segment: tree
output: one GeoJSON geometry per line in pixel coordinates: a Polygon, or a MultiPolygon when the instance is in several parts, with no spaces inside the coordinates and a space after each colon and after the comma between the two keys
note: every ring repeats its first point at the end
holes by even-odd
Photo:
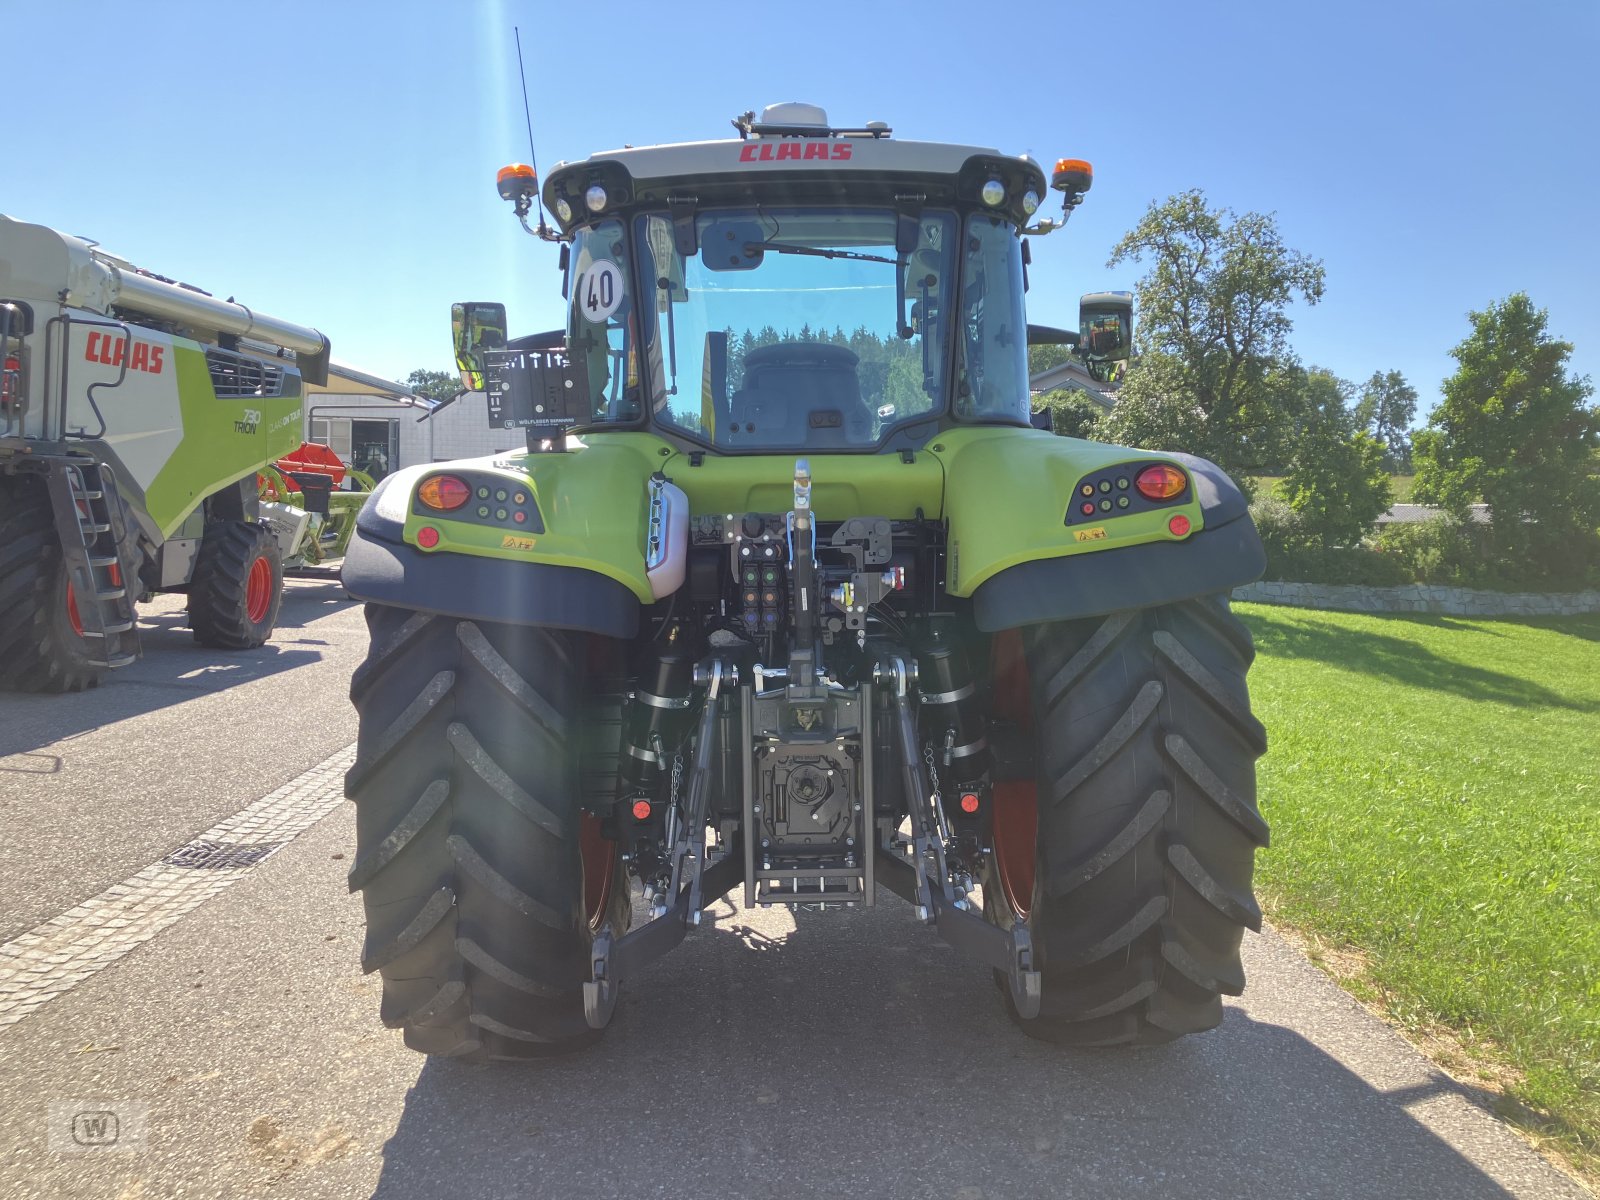
{"type": "Polygon", "coordinates": [[[1383,444],[1357,426],[1357,417],[1347,405],[1354,386],[1325,370],[1315,368],[1302,373],[1301,430],[1295,441],[1282,491],[1291,508],[1299,514],[1303,531],[1326,548],[1355,546],[1372,529],[1378,516],[1387,510],[1392,500],[1383,444]]]}
{"type": "Polygon", "coordinates": [[[1361,399],[1356,406],[1355,414],[1358,424],[1369,431],[1385,448],[1385,465],[1391,473],[1410,473],[1412,460],[1410,426],[1416,414],[1418,394],[1399,371],[1375,372],[1364,386],[1361,399]]]}
{"type": "Polygon", "coordinates": [[[406,382],[415,394],[441,402],[452,399],[462,390],[459,375],[451,372],[420,369],[411,372],[406,378],[406,382]]]}
{"type": "Polygon", "coordinates": [[[1098,440],[1097,428],[1106,413],[1105,408],[1080,390],[1073,388],[1051,390],[1033,398],[1034,408],[1048,410],[1051,416],[1051,429],[1056,434],[1069,437],[1098,440]]]}
{"type": "Polygon", "coordinates": [[[1159,449],[1188,450],[1208,456],[1238,479],[1282,462],[1285,424],[1292,416],[1282,406],[1291,393],[1282,372],[1294,362],[1287,342],[1292,323],[1286,311],[1297,295],[1314,305],[1323,295],[1324,271],[1320,262],[1284,245],[1273,216],[1211,207],[1200,190],[1191,190],[1152,204],[1140,222],[1114,247],[1108,266],[1131,260],[1153,264],[1137,285],[1139,357],[1130,365],[1116,407],[1101,426],[1100,437],[1159,449]]]}
{"type": "Polygon", "coordinates": [[[1535,308],[1525,292],[1469,314],[1473,332],[1450,352],[1460,365],[1443,384],[1444,398],[1413,442],[1418,475],[1413,496],[1463,519],[1470,504],[1481,496],[1491,515],[1489,547],[1498,563],[1517,577],[1579,583],[1600,555],[1600,478],[1594,474],[1594,451],[1600,444],[1600,408],[1585,403],[1594,391],[1587,379],[1567,374],[1572,345],[1549,336],[1547,311],[1535,308]]]}

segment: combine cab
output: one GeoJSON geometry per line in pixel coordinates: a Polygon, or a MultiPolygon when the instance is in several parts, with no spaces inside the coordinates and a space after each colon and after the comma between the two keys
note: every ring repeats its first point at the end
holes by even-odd
{"type": "Polygon", "coordinates": [[[324,335],[134,267],[89,242],[0,216],[0,599],[0,687],[37,691],[77,691],[138,657],[135,602],[159,591],[187,592],[190,623],[199,642],[224,649],[257,646],[271,634],[280,604],[283,559],[295,551],[301,518],[263,520],[256,471],[301,444],[301,381],[326,382],[329,346],[324,335]]]}
{"type": "Polygon", "coordinates": [[[1130,354],[1132,302],[1120,292],[1086,296],[1077,332],[1028,325],[1024,309],[1026,239],[1061,227],[1039,213],[1053,185],[1070,214],[1092,182],[1087,163],[1063,159],[1054,170],[986,148],[896,141],[884,125],[837,129],[813,106],[782,105],[738,119],[738,139],[612,151],[556,167],[540,187],[530,167],[504,169],[498,185],[524,222],[542,199],[538,233],[558,242],[569,315],[564,330],[511,338],[501,305],[458,303],[452,317],[464,382],[483,391],[492,423],[527,429],[527,452],[404,470],[384,479],[360,516],[342,578],[367,607],[372,650],[351,684],[361,732],[347,793],[357,802],[359,850],[350,880],[367,904],[366,969],[383,975],[382,1019],[424,1053],[512,1058],[558,1053],[593,1041],[645,964],[679,943],[718,897],[831,911],[903,897],[910,914],[994,970],[1010,1013],[1034,1036],[1070,1045],[1160,1042],[1218,1024],[1221,996],[1241,991],[1240,932],[1260,922],[1251,890],[1252,856],[1268,835],[1255,803],[1254,761],[1266,745],[1245,693],[1252,644],[1226,597],[1265,565],[1242,495],[1219,469],[1201,459],[1058,438],[1030,427],[1027,345],[1066,341],[1100,375],[1130,354]],[[646,917],[630,928],[629,890],[644,897],[646,917]]]}

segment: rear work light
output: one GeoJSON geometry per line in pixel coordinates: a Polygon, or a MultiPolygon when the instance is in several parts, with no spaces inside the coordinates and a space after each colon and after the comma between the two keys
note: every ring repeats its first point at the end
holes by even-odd
{"type": "Polygon", "coordinates": [[[1135,480],[1135,485],[1141,494],[1151,500],[1167,500],[1181,495],[1188,486],[1186,474],[1177,467],[1166,464],[1157,464],[1139,472],[1135,480]]]}
{"type": "Polygon", "coordinates": [[[439,511],[449,511],[459,508],[466,503],[471,496],[471,489],[465,481],[453,475],[435,475],[424,480],[418,489],[417,496],[424,505],[439,511]]]}

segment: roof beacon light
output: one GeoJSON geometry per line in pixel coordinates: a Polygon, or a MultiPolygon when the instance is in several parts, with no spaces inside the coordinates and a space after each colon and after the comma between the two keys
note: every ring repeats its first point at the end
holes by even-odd
{"type": "Polygon", "coordinates": [[[503,200],[514,202],[521,198],[530,198],[536,195],[538,189],[536,171],[531,165],[520,163],[513,163],[501,168],[497,174],[497,190],[503,200]]]}
{"type": "Polygon", "coordinates": [[[585,194],[585,205],[592,213],[598,213],[604,210],[608,201],[608,196],[604,187],[598,184],[589,186],[585,194]]]}
{"type": "Polygon", "coordinates": [[[998,178],[991,178],[982,185],[980,193],[982,201],[990,207],[998,207],[1003,204],[1006,197],[1006,190],[1004,185],[998,178]]]}
{"type": "Polygon", "coordinates": [[[1091,189],[1093,180],[1093,170],[1091,164],[1085,160],[1062,158],[1057,161],[1052,176],[1051,185],[1053,189],[1066,193],[1069,204],[1074,195],[1081,195],[1091,189]]]}

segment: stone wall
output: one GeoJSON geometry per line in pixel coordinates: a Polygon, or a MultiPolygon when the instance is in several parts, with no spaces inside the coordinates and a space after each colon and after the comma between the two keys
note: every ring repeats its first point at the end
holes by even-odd
{"type": "Polygon", "coordinates": [[[1258,582],[1233,590],[1233,600],[1310,608],[1377,613],[1427,613],[1461,616],[1566,616],[1600,612],[1600,591],[1546,594],[1538,593],[1509,593],[1422,584],[1388,587],[1313,584],[1294,582],[1258,582]]]}

